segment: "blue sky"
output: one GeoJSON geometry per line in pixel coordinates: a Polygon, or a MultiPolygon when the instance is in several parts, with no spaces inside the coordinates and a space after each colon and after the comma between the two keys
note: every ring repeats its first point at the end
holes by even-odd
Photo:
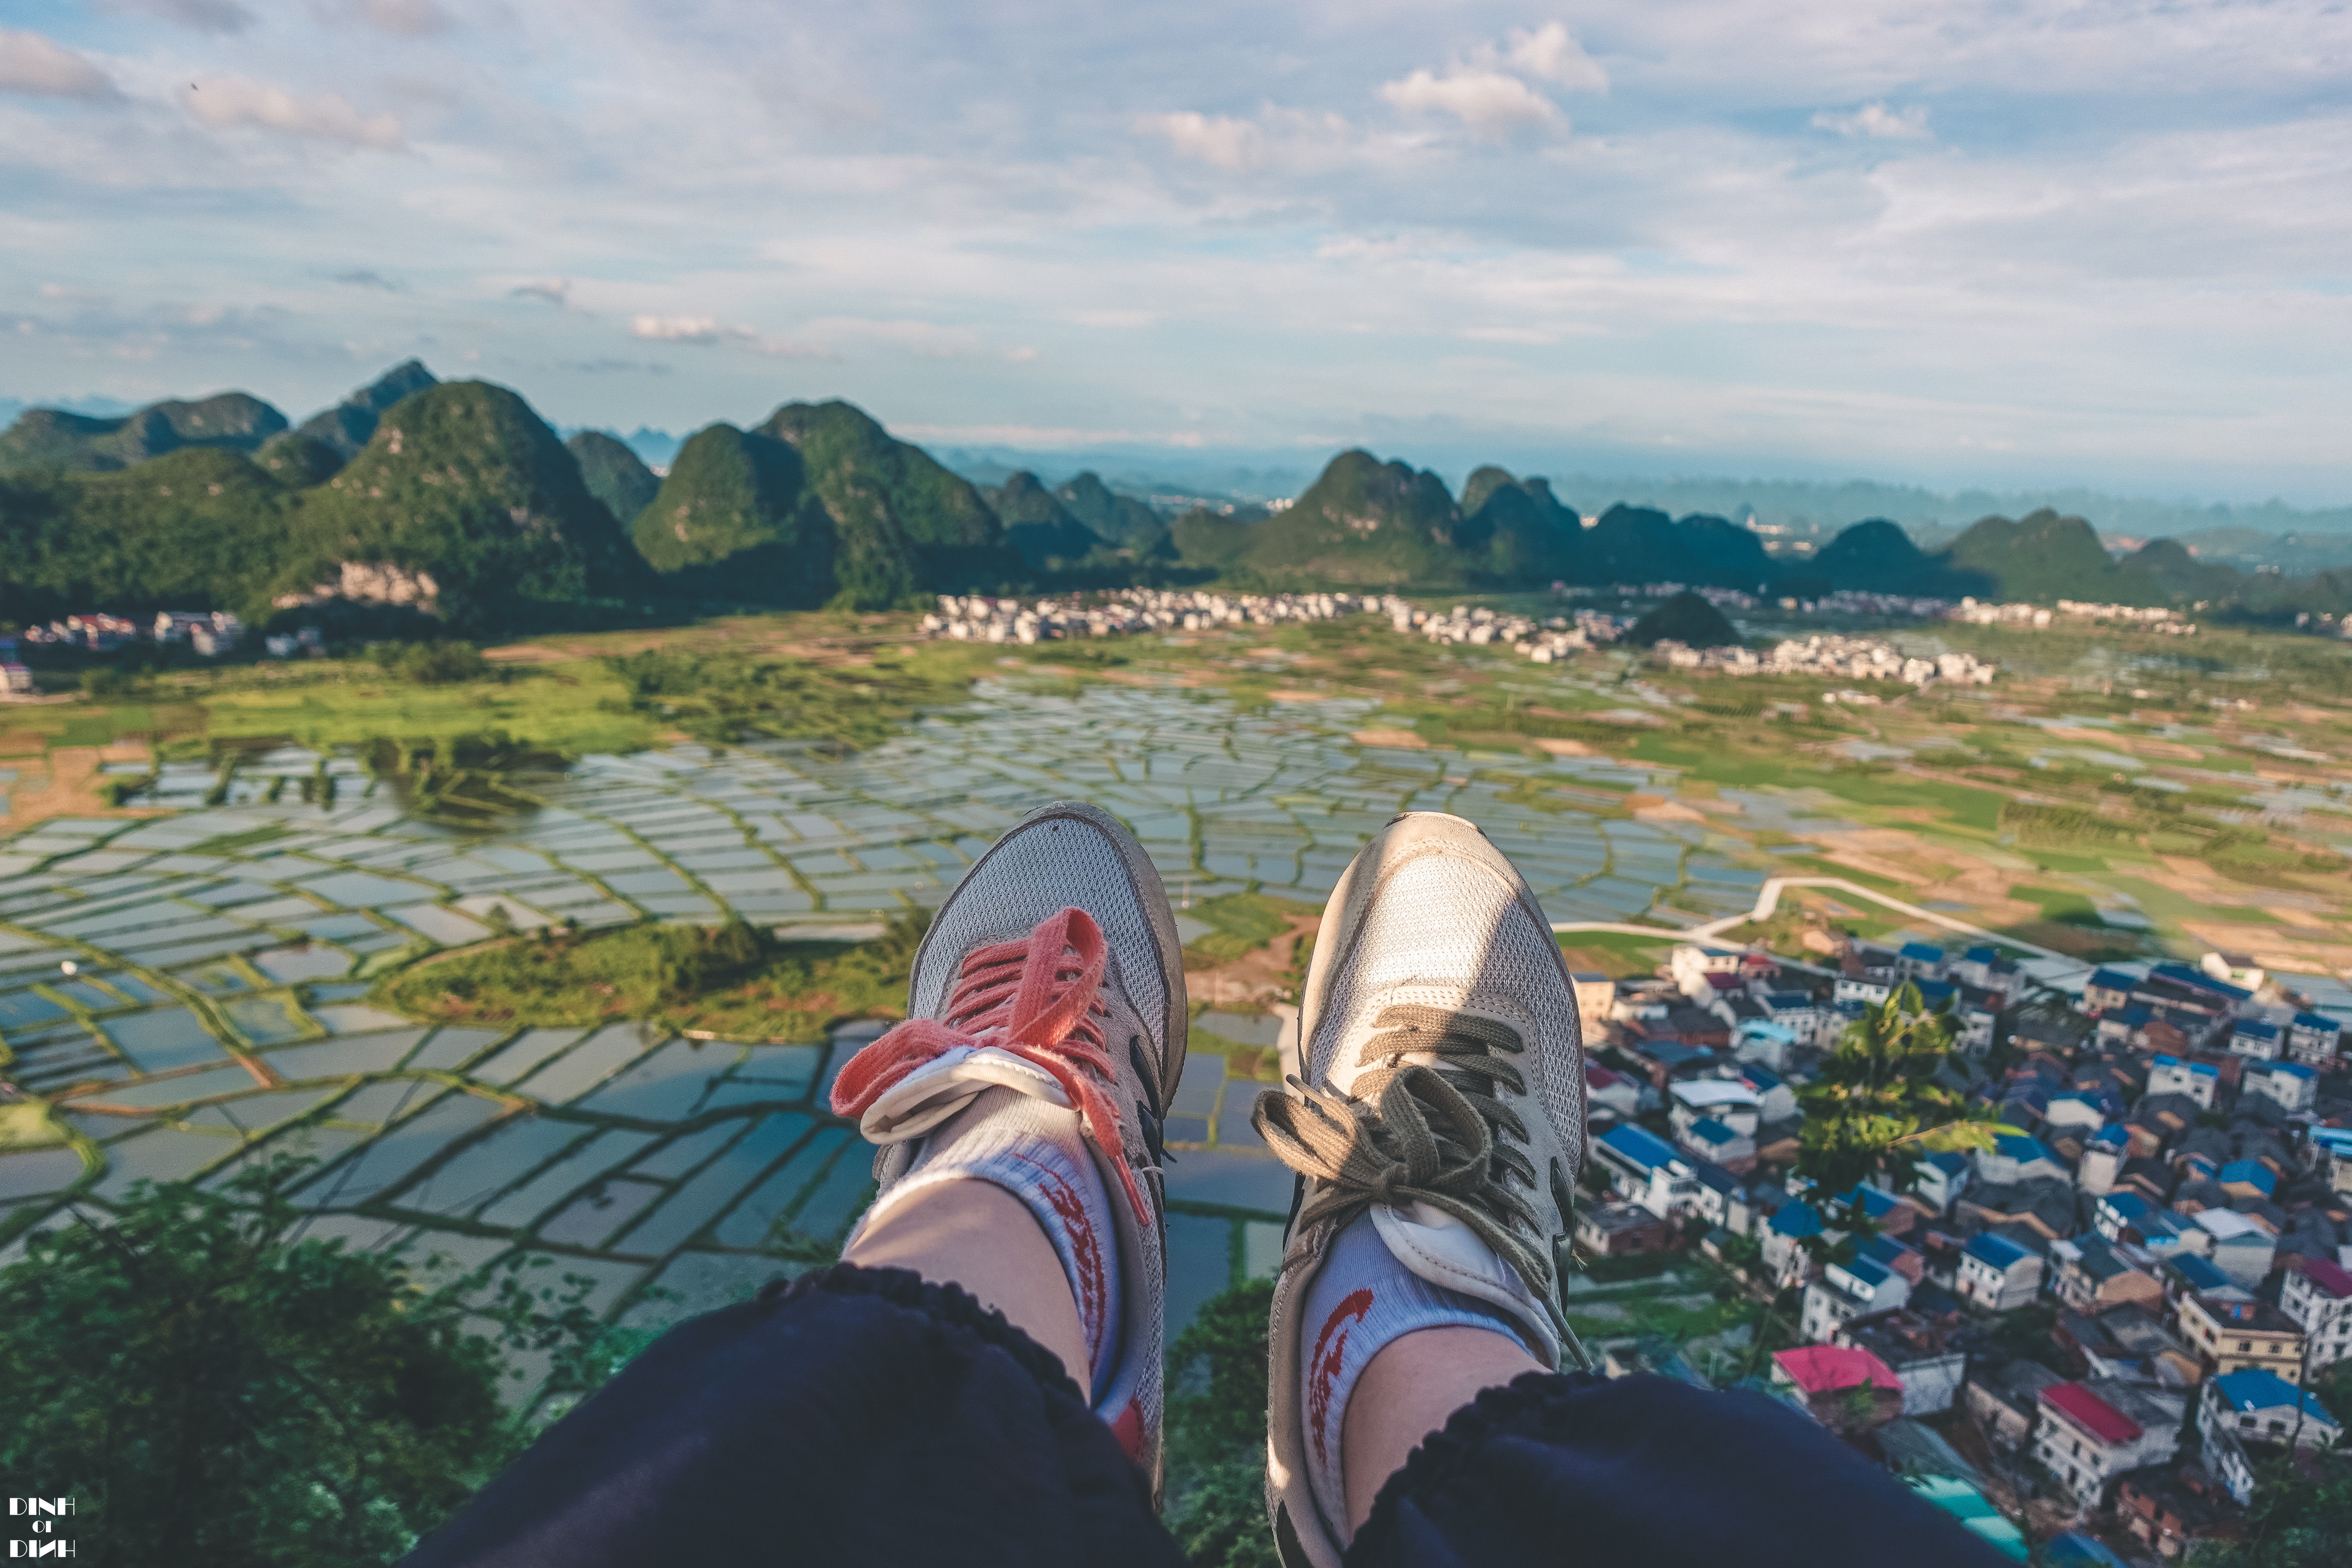
{"type": "Polygon", "coordinates": [[[1734,0],[1618,0],[1591,5],[1197,3],[1146,8],[1025,0],[810,5],[573,0],[0,0],[0,398],[147,397],[243,386],[300,416],[404,357],[515,385],[557,423],[685,428],[836,395],[930,444],[1298,462],[1357,443],[1445,468],[1487,454],[1528,468],[1870,478],[1947,486],[2085,483],[2130,493],[2352,501],[2352,11],[2338,4],[1734,0]]]}

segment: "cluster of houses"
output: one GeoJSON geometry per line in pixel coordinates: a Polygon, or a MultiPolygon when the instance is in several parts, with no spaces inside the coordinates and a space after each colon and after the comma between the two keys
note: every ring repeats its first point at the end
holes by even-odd
{"type": "Polygon", "coordinates": [[[1802,639],[1782,640],[1762,659],[1762,670],[1773,673],[1799,673],[1830,677],[1897,681],[1919,688],[1940,681],[1959,684],[1990,685],[1999,667],[1965,652],[1946,652],[1931,658],[1907,655],[1885,640],[1818,633],[1802,639]]]}
{"type": "Polygon", "coordinates": [[[1654,644],[1652,657],[1673,668],[1703,669],[1735,675],[1796,673],[1827,677],[1897,681],[1924,689],[1939,681],[1989,686],[2000,668],[1966,652],[1946,652],[1932,658],[1907,655],[1881,639],[1818,633],[1802,639],[1785,639],[1765,655],[1739,646],[1696,648],[1669,638],[1654,644]]]}
{"type": "Polygon", "coordinates": [[[2199,626],[2172,608],[2137,606],[2061,599],[2052,607],[2023,604],[1980,603],[1972,597],[1964,597],[1958,605],[1944,610],[1946,618],[1979,625],[1998,625],[2043,629],[2061,619],[2124,625],[2168,635],[2195,635],[2199,626]]]}
{"type": "Polygon", "coordinates": [[[1085,597],[1045,598],[1031,602],[976,595],[939,595],[937,611],[924,616],[921,627],[929,637],[982,642],[1031,644],[1060,638],[1197,630],[1221,626],[1323,621],[1402,605],[1368,595],[1313,593],[1265,595],[1186,591],[1131,589],[1085,597]]]}
{"type": "Polygon", "coordinates": [[[70,647],[89,652],[110,653],[133,644],[184,645],[201,657],[215,657],[235,650],[243,633],[239,617],[226,612],[162,611],[147,621],[100,612],[70,615],[42,625],[28,625],[17,635],[26,647],[70,647]]]}
{"type": "Polygon", "coordinates": [[[2040,1494],[2167,1558],[2237,1528],[2265,1458],[2336,1448],[2342,1425],[2309,1386],[2352,1352],[2352,1097],[2339,1020],[2246,960],[2223,956],[2098,969],[2074,997],[2026,984],[2015,965],[1989,947],[1957,952],[1920,941],[1882,950],[1839,938],[1818,966],[1753,951],[1681,946],[1654,979],[1577,978],[1589,1046],[1592,1155],[1609,1193],[1580,1212],[1576,1241],[1589,1258],[1696,1246],[1795,1306],[1800,1347],[1775,1357],[1769,1384],[1896,1463],[2016,1510],[2040,1494]],[[1801,1092],[1851,1020],[1907,982],[1953,1018],[1958,1040],[1938,1080],[1998,1112],[1990,1148],[1934,1154],[1842,1192],[1822,1192],[1797,1174],[1801,1092]]]}
{"type": "Polygon", "coordinates": [[[1536,663],[1554,663],[1572,654],[1615,642],[1632,620],[1582,608],[1539,623],[1528,616],[1455,605],[1448,615],[1415,610],[1398,599],[1384,604],[1395,630],[1402,634],[1419,634],[1429,641],[1461,645],[1508,647],[1536,663]]]}

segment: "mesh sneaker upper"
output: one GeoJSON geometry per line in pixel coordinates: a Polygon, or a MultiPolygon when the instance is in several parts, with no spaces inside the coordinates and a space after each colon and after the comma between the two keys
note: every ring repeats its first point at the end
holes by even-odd
{"type": "Polygon", "coordinates": [[[1307,1079],[1344,1093],[1360,1068],[1356,1058],[1383,1007],[1414,1004],[1474,1012],[1503,1019],[1519,1030],[1530,1048],[1514,1059],[1560,1148],[1573,1159],[1582,1148],[1581,1052],[1578,1017],[1549,928],[1530,914],[1514,884],[1473,859],[1448,854],[1423,854],[1403,863],[1383,881],[1330,983],[1307,1055],[1307,1079]]]}

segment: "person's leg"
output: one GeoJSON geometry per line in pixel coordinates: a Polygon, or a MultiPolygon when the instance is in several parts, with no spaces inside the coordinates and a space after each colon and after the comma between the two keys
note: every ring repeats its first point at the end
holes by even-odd
{"type": "Polygon", "coordinates": [[[1580,1354],[1559,1313],[1556,1257],[1566,1248],[1569,1190],[1582,1162],[1583,1058],[1572,990],[1559,949],[1525,881],[1472,823],[1436,813],[1407,813],[1377,833],[1340,879],[1328,905],[1301,1000],[1301,1079],[1260,1099],[1255,1121],[1273,1151],[1304,1178],[1270,1321],[1269,1507],[1282,1552],[1297,1567],[1335,1568],[1381,1485],[1427,1434],[1483,1388],[1580,1354]]]}
{"type": "Polygon", "coordinates": [[[914,963],[907,1021],[859,1053],[833,1079],[833,1106],[885,1147],[878,1195],[841,1263],[672,1329],[558,1425],[410,1555],[412,1568],[618,1568],[674,1560],[724,1568],[794,1562],[1180,1564],[1181,1556],[1156,1518],[1162,1294],[1158,1121],[1182,1068],[1185,1008],[1172,915],[1142,849],[1093,807],[1060,805],[1030,815],[974,866],[941,907],[914,963]]]}
{"type": "Polygon", "coordinates": [[[1391,1341],[1368,1362],[1344,1413],[1342,1447],[1349,1531],[1360,1532],[1381,1489],[1418,1447],[1485,1389],[1503,1386],[1527,1373],[1544,1371],[1517,1337],[1496,1331],[1456,1326],[1422,1330],[1391,1341]]]}
{"type": "Polygon", "coordinates": [[[1990,1547],[1788,1405],[1755,1394],[1706,1392],[1669,1379],[1555,1373],[1563,1351],[1581,1357],[1561,1318],[1559,1274],[1583,1149],[1582,1047],[1570,989],[1547,921],[1507,860],[1466,821],[1411,813],[1375,836],[1334,890],[1301,1001],[1302,1083],[1261,1100],[1257,1122],[1274,1151],[1305,1177],[1270,1322],[1269,1507],[1286,1568],[1463,1568],[1579,1562],[1706,1568],[1727,1561],[1783,1568],[1835,1561],[1956,1565],[1999,1562],[1990,1547]]]}
{"type": "Polygon", "coordinates": [[[923,1201],[902,1205],[882,1223],[866,1228],[845,1251],[844,1261],[866,1268],[908,1269],[928,1280],[953,1282],[1058,1358],[1066,1371],[1087,1366],[1087,1353],[1075,1298],[1066,1281],[1053,1244],[1021,1201],[998,1186],[975,1179],[943,1184],[924,1194],[923,1201]]]}

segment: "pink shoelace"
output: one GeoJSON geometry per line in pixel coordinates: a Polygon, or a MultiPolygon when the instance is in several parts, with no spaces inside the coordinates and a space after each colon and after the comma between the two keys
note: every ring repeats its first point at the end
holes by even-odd
{"type": "Polygon", "coordinates": [[[1124,1156],[1118,1107],[1108,1089],[1117,1079],[1103,1032],[1108,1015],[1099,998],[1108,959],[1107,944],[1094,918],[1079,909],[1066,908],[1039,923],[1028,939],[979,948],[964,960],[942,1018],[908,1018],[869,1044],[845,1066],[832,1088],[831,1106],[836,1115],[860,1120],[879,1098],[918,1068],[957,1047],[993,1047],[1021,1058],[1052,1075],[1080,1114],[1086,1134],[1115,1164],[1140,1225],[1151,1226],[1152,1214],[1124,1156]]]}

